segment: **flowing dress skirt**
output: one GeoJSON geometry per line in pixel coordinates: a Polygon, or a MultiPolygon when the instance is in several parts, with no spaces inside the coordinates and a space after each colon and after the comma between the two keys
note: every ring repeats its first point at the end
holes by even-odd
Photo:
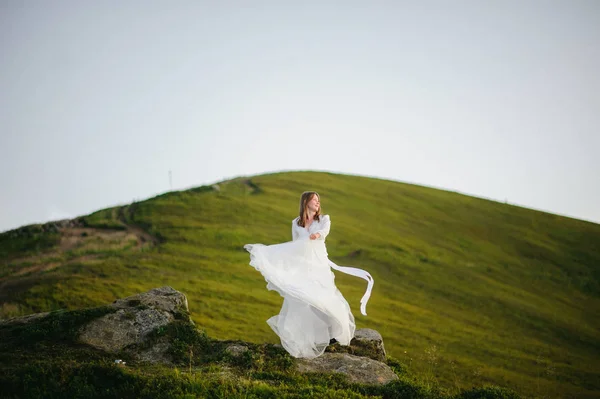
{"type": "Polygon", "coordinates": [[[348,304],[334,283],[334,275],[331,270],[324,240],[297,240],[275,245],[249,244],[244,247],[250,254],[250,265],[260,271],[267,282],[267,288],[278,292],[284,299],[283,305],[279,314],[270,318],[267,322],[281,340],[281,344],[292,356],[302,358],[313,358],[322,354],[333,337],[342,345],[348,345],[355,333],[355,321],[348,304]]]}

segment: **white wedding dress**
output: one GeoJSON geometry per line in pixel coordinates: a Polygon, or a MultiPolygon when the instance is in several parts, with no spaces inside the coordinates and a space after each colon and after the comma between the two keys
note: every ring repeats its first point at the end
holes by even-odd
{"type": "Polygon", "coordinates": [[[339,266],[329,260],[325,244],[325,239],[329,232],[331,223],[328,215],[320,216],[320,221],[314,220],[307,230],[297,224],[298,218],[294,219],[292,226],[293,241],[275,245],[251,244],[243,246],[251,255],[250,265],[260,271],[267,282],[267,288],[278,292],[284,299],[283,305],[279,314],[270,318],[267,322],[279,337],[284,348],[294,357],[313,358],[322,354],[333,337],[342,345],[348,345],[353,337],[355,329],[355,322],[348,303],[334,284],[334,275],[330,268],[349,274],[363,278],[368,281],[367,291],[361,300],[361,313],[366,314],[366,306],[373,284],[373,280],[369,273],[360,269],[339,266]],[[310,240],[309,236],[320,232],[320,239],[310,240]]]}

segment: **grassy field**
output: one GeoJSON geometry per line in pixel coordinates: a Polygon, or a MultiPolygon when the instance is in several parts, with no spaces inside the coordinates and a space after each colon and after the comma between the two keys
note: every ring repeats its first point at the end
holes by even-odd
{"type": "Polygon", "coordinates": [[[332,230],[327,240],[329,256],[337,264],[365,268],[375,277],[375,288],[364,317],[358,311],[365,281],[338,273],[335,281],[354,311],[358,328],[374,328],[383,335],[388,353],[403,363],[426,385],[438,385],[454,393],[489,383],[510,388],[522,394],[543,397],[599,397],[600,391],[600,225],[430,188],[370,178],[310,172],[290,172],[236,179],[211,186],[169,193],[127,206],[103,210],[83,218],[84,225],[67,237],[60,231],[45,231],[40,225],[0,234],[0,318],[63,308],[72,309],[99,305],[158,286],[169,285],[187,294],[193,320],[212,337],[274,343],[277,339],[264,320],[278,312],[282,300],[276,293],[267,291],[261,275],[248,265],[249,257],[242,247],[247,243],[276,243],[291,240],[291,220],[296,216],[299,196],[303,190],[319,191],[324,212],[331,215],[332,230]],[[140,231],[151,234],[141,238],[140,231]]]}

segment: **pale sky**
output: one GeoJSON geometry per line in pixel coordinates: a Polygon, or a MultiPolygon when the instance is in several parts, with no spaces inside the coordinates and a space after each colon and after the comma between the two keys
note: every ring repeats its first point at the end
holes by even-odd
{"type": "Polygon", "coordinates": [[[442,188],[600,223],[600,0],[345,1],[173,1],[161,0],[94,1],[0,0],[0,232],[28,224],[76,216],[170,191],[169,170],[174,190],[213,183],[227,178],[285,170],[318,170],[372,176],[442,188]]]}

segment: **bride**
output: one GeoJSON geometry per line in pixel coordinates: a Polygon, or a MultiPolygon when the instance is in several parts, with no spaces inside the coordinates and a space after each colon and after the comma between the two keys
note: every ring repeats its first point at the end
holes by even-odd
{"type": "Polygon", "coordinates": [[[301,194],[299,216],[292,221],[292,235],[293,241],[269,246],[261,244],[248,244],[243,247],[250,253],[250,265],[260,271],[267,282],[267,289],[276,291],[284,298],[283,305],[279,314],[266,321],[279,337],[284,348],[294,357],[313,358],[321,355],[329,344],[336,341],[343,345],[349,345],[355,330],[355,321],[348,304],[334,283],[333,269],[362,278],[368,281],[367,289],[361,301],[361,313],[366,316],[366,307],[374,281],[369,273],[361,269],[339,266],[329,260],[325,244],[325,237],[329,234],[331,223],[329,215],[321,215],[320,196],[315,192],[310,191],[301,194]]]}

